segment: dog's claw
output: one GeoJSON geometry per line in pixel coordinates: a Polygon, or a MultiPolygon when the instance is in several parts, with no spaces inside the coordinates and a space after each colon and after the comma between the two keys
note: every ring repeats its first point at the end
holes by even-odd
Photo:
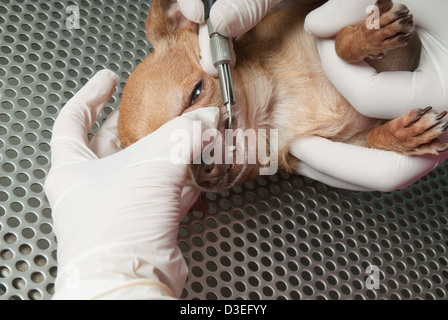
{"type": "Polygon", "coordinates": [[[408,15],[400,19],[400,24],[412,23],[413,19],[413,15],[412,14],[408,14],[408,15]]]}
{"type": "Polygon", "coordinates": [[[427,113],[432,110],[432,107],[427,107],[423,109],[419,109],[417,115],[417,116],[421,117],[427,113]]]}
{"type": "Polygon", "coordinates": [[[369,59],[374,60],[381,60],[385,58],[385,54],[383,53],[376,55],[369,55],[369,59]]]}
{"type": "Polygon", "coordinates": [[[439,121],[443,119],[448,113],[447,111],[443,111],[443,112],[438,115],[437,114],[436,120],[439,121]]]}
{"type": "Polygon", "coordinates": [[[443,144],[439,147],[437,151],[440,153],[448,151],[448,143],[444,143],[446,144],[443,144]]]}
{"type": "Polygon", "coordinates": [[[398,19],[408,14],[409,12],[409,10],[404,10],[406,11],[397,11],[396,10],[395,15],[398,19]]]}
{"type": "Polygon", "coordinates": [[[413,34],[412,31],[411,33],[407,33],[399,37],[399,41],[401,42],[405,42],[409,41],[409,40],[413,34]]]}
{"type": "Polygon", "coordinates": [[[448,130],[448,123],[446,123],[442,128],[442,132],[444,132],[448,130]]]}

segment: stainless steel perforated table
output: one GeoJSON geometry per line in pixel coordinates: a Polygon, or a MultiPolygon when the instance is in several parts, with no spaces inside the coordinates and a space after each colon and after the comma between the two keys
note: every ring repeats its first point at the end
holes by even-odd
{"type": "MultiPolygon", "coordinates": [[[[179,245],[189,265],[190,273],[182,297],[190,299],[448,299],[448,166],[444,164],[409,188],[391,193],[366,193],[338,190],[299,176],[281,174],[263,178],[228,192],[206,195],[211,204],[208,212],[190,212],[180,226],[179,245]]],[[[0,299],[48,299],[52,297],[57,269],[56,253],[57,245],[52,228],[51,210],[43,192],[43,184],[50,165],[50,141],[53,123],[60,109],[99,69],[109,68],[120,76],[120,86],[98,121],[95,130],[118,103],[125,81],[135,67],[149,52],[150,47],[145,38],[144,23],[150,0],[37,1],[27,0],[0,0],[0,299]],[[79,12],[79,28],[71,23],[79,12]]]]}

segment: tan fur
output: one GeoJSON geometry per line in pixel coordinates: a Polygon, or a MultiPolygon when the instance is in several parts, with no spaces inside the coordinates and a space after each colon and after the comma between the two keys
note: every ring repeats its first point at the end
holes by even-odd
{"type": "MultiPolygon", "coordinates": [[[[250,31],[234,42],[237,62],[232,71],[237,104],[233,110],[236,128],[244,129],[279,129],[279,164],[282,169],[289,171],[296,167],[298,160],[289,154],[289,146],[292,141],[306,136],[320,136],[336,141],[368,146],[410,154],[420,154],[422,150],[417,150],[421,141],[409,143],[405,149],[400,145],[404,141],[395,137],[394,132],[408,124],[409,118],[399,118],[393,125],[363,116],[356,111],[333,86],[323,73],[316,45],[316,39],[303,30],[304,18],[311,10],[326,1],[309,0],[304,2],[296,1],[292,7],[272,13],[250,31]]],[[[218,81],[205,73],[199,64],[200,56],[197,40],[197,27],[184,20],[169,0],[154,0],[147,20],[148,38],[155,49],[134,71],[127,82],[120,107],[119,132],[123,145],[127,146],[142,138],[178,115],[203,107],[223,105],[218,81]],[[193,106],[189,105],[191,93],[199,81],[203,81],[203,92],[193,106]]],[[[397,50],[403,43],[381,48],[377,45],[372,53],[370,39],[382,38],[376,34],[367,36],[362,24],[344,28],[338,36],[338,52],[344,59],[354,61],[368,57],[371,52],[374,56],[395,49],[394,60],[375,61],[377,69],[388,70],[393,66],[394,70],[409,70],[418,62],[419,50],[397,50]],[[409,60],[404,62],[396,58],[407,54],[409,60]]],[[[244,167],[245,173],[238,178],[239,183],[256,175],[258,166],[244,167]]],[[[227,117],[223,106],[220,130],[224,129],[227,117]]],[[[442,148],[435,143],[433,148],[425,148],[426,152],[435,153],[442,148]]],[[[386,2],[390,5],[391,0],[379,0],[385,16],[384,6],[386,2]]],[[[418,112],[414,112],[415,124],[423,128],[418,121],[418,112]]],[[[435,121],[438,117],[433,117],[426,122],[435,121]]],[[[433,134],[429,143],[438,136],[433,134]]],[[[232,186],[233,181],[227,183],[226,187],[232,186]]],[[[385,32],[383,28],[376,33],[385,32]]]]}

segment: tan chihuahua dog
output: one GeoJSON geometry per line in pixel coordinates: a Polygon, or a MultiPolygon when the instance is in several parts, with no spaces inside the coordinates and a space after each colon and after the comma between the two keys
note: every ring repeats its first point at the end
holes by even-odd
{"type": "MultiPolygon", "coordinates": [[[[410,155],[435,154],[448,150],[448,145],[440,143],[438,138],[448,127],[441,119],[448,113],[437,114],[429,108],[414,110],[396,120],[386,121],[365,117],[356,111],[333,86],[323,72],[314,36],[308,34],[303,27],[306,14],[326,1],[297,0],[287,7],[278,8],[268,15],[254,28],[233,42],[237,60],[232,72],[237,104],[233,106],[233,129],[262,131],[267,133],[259,137],[273,154],[270,131],[277,129],[275,161],[282,170],[291,171],[297,166],[299,160],[289,154],[289,144],[298,139],[311,136],[319,136],[335,141],[392,151],[410,155]]],[[[128,146],[159,128],[165,123],[182,114],[202,107],[220,106],[222,110],[219,129],[223,134],[227,124],[227,114],[222,102],[219,82],[204,72],[200,65],[200,53],[198,45],[198,26],[185,18],[179,10],[177,4],[169,0],[153,0],[146,23],[148,39],[154,47],[154,51],[140,64],[131,75],[124,90],[120,107],[119,134],[123,145],[128,146]]],[[[365,22],[355,26],[348,26],[340,31],[336,37],[336,49],[340,57],[349,62],[367,61],[379,71],[392,70],[413,70],[418,66],[421,47],[418,37],[414,33],[413,17],[404,5],[395,5],[389,0],[379,0],[377,4],[380,14],[380,29],[369,28],[365,22]]],[[[218,191],[256,177],[265,163],[249,163],[247,154],[252,146],[243,142],[236,147],[244,149],[245,161],[222,164],[197,164],[192,166],[192,177],[196,185],[207,191],[218,191]]]]}

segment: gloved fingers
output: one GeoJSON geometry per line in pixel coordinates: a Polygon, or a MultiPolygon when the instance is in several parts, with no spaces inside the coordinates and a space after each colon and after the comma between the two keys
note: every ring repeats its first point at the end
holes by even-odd
{"type": "Polygon", "coordinates": [[[54,124],[51,144],[52,150],[52,161],[53,165],[57,162],[75,161],[86,160],[90,160],[93,154],[88,147],[88,134],[97,118],[98,115],[107,103],[112,95],[116,87],[118,79],[116,75],[110,70],[102,70],[95,75],[64,107],[61,111],[54,124]]]}
{"type": "Polygon", "coordinates": [[[410,157],[392,152],[365,148],[357,146],[334,142],[320,137],[312,137],[294,141],[290,147],[290,153],[314,168],[315,170],[339,180],[370,190],[384,191],[388,192],[406,187],[413,183],[434,169],[448,157],[448,153],[446,152],[437,156],[430,156],[410,157]]]}
{"type": "Polygon", "coordinates": [[[326,185],[336,188],[349,190],[354,191],[373,191],[355,184],[350,183],[346,181],[338,179],[330,175],[324,173],[313,168],[313,166],[301,161],[297,166],[296,170],[295,170],[297,174],[307,177],[325,184],[326,185]]]}
{"type": "Polygon", "coordinates": [[[201,193],[201,190],[195,186],[189,185],[190,186],[185,186],[182,191],[180,205],[180,220],[184,219],[183,218],[188,212],[198,199],[201,193]]]}
{"type": "MultiPolygon", "coordinates": [[[[191,112],[183,114],[181,117],[187,119],[193,123],[193,131],[200,124],[200,129],[201,137],[192,137],[192,149],[190,153],[186,159],[190,165],[196,156],[201,153],[205,143],[210,141],[202,141],[203,133],[207,130],[211,130],[211,136],[216,136],[218,133],[217,128],[219,124],[220,114],[220,109],[217,107],[208,107],[195,110],[191,112]]],[[[199,131],[199,129],[197,133],[192,131],[193,136],[198,135],[199,131]]],[[[187,126],[187,130],[191,127],[187,126]]]]}
{"type": "Polygon", "coordinates": [[[202,135],[205,130],[216,130],[219,121],[220,111],[218,107],[209,107],[207,108],[201,108],[185,114],[170,121],[151,134],[138,141],[124,150],[124,152],[119,154],[128,159],[127,163],[138,162],[144,162],[155,161],[174,164],[172,165],[189,165],[192,161],[193,157],[201,154],[202,148],[202,135]]]}
{"type": "Polygon", "coordinates": [[[418,69],[414,72],[384,72],[380,73],[365,63],[351,64],[344,61],[338,57],[335,48],[335,41],[331,39],[318,39],[318,47],[324,72],[335,87],[360,113],[370,117],[385,119],[392,119],[404,115],[412,109],[430,105],[436,110],[441,111],[448,106],[448,88],[446,84],[448,77],[448,58],[443,56],[443,52],[438,52],[437,61],[432,61],[436,52],[431,52],[432,57],[423,49],[422,54],[422,61],[418,69]]]}
{"type": "Polygon", "coordinates": [[[256,25],[269,11],[274,6],[282,0],[235,0],[231,1],[225,0],[218,0],[211,9],[210,16],[211,22],[215,27],[217,32],[228,37],[236,37],[246,32],[256,25]]]}
{"type": "Polygon", "coordinates": [[[117,124],[118,126],[119,109],[117,108],[112,112],[97,132],[92,139],[90,143],[90,148],[99,158],[103,158],[110,155],[115,153],[123,149],[120,140],[118,133],[117,124]]]}
{"type": "MultiPolygon", "coordinates": [[[[236,37],[247,31],[260,21],[272,7],[282,0],[234,0],[230,1],[226,0],[218,0],[213,6],[210,15],[213,24],[219,33],[228,37],[236,37]]],[[[184,16],[191,21],[198,23],[204,23],[204,6],[202,1],[198,0],[178,0],[179,7],[184,16]]]]}
{"type": "Polygon", "coordinates": [[[182,13],[187,19],[194,22],[199,24],[205,22],[204,19],[204,5],[202,1],[200,0],[178,0],[177,2],[182,13]]]}
{"type": "Polygon", "coordinates": [[[205,72],[211,76],[217,78],[218,74],[217,68],[213,65],[212,55],[209,36],[208,29],[206,24],[201,24],[199,28],[199,40],[200,52],[201,56],[200,63],[205,72]]]}
{"type": "Polygon", "coordinates": [[[325,3],[325,4],[308,14],[305,20],[305,29],[310,33],[319,37],[333,37],[345,26],[358,24],[367,17],[367,15],[371,13],[371,6],[375,4],[377,0],[332,0],[325,3]]]}

